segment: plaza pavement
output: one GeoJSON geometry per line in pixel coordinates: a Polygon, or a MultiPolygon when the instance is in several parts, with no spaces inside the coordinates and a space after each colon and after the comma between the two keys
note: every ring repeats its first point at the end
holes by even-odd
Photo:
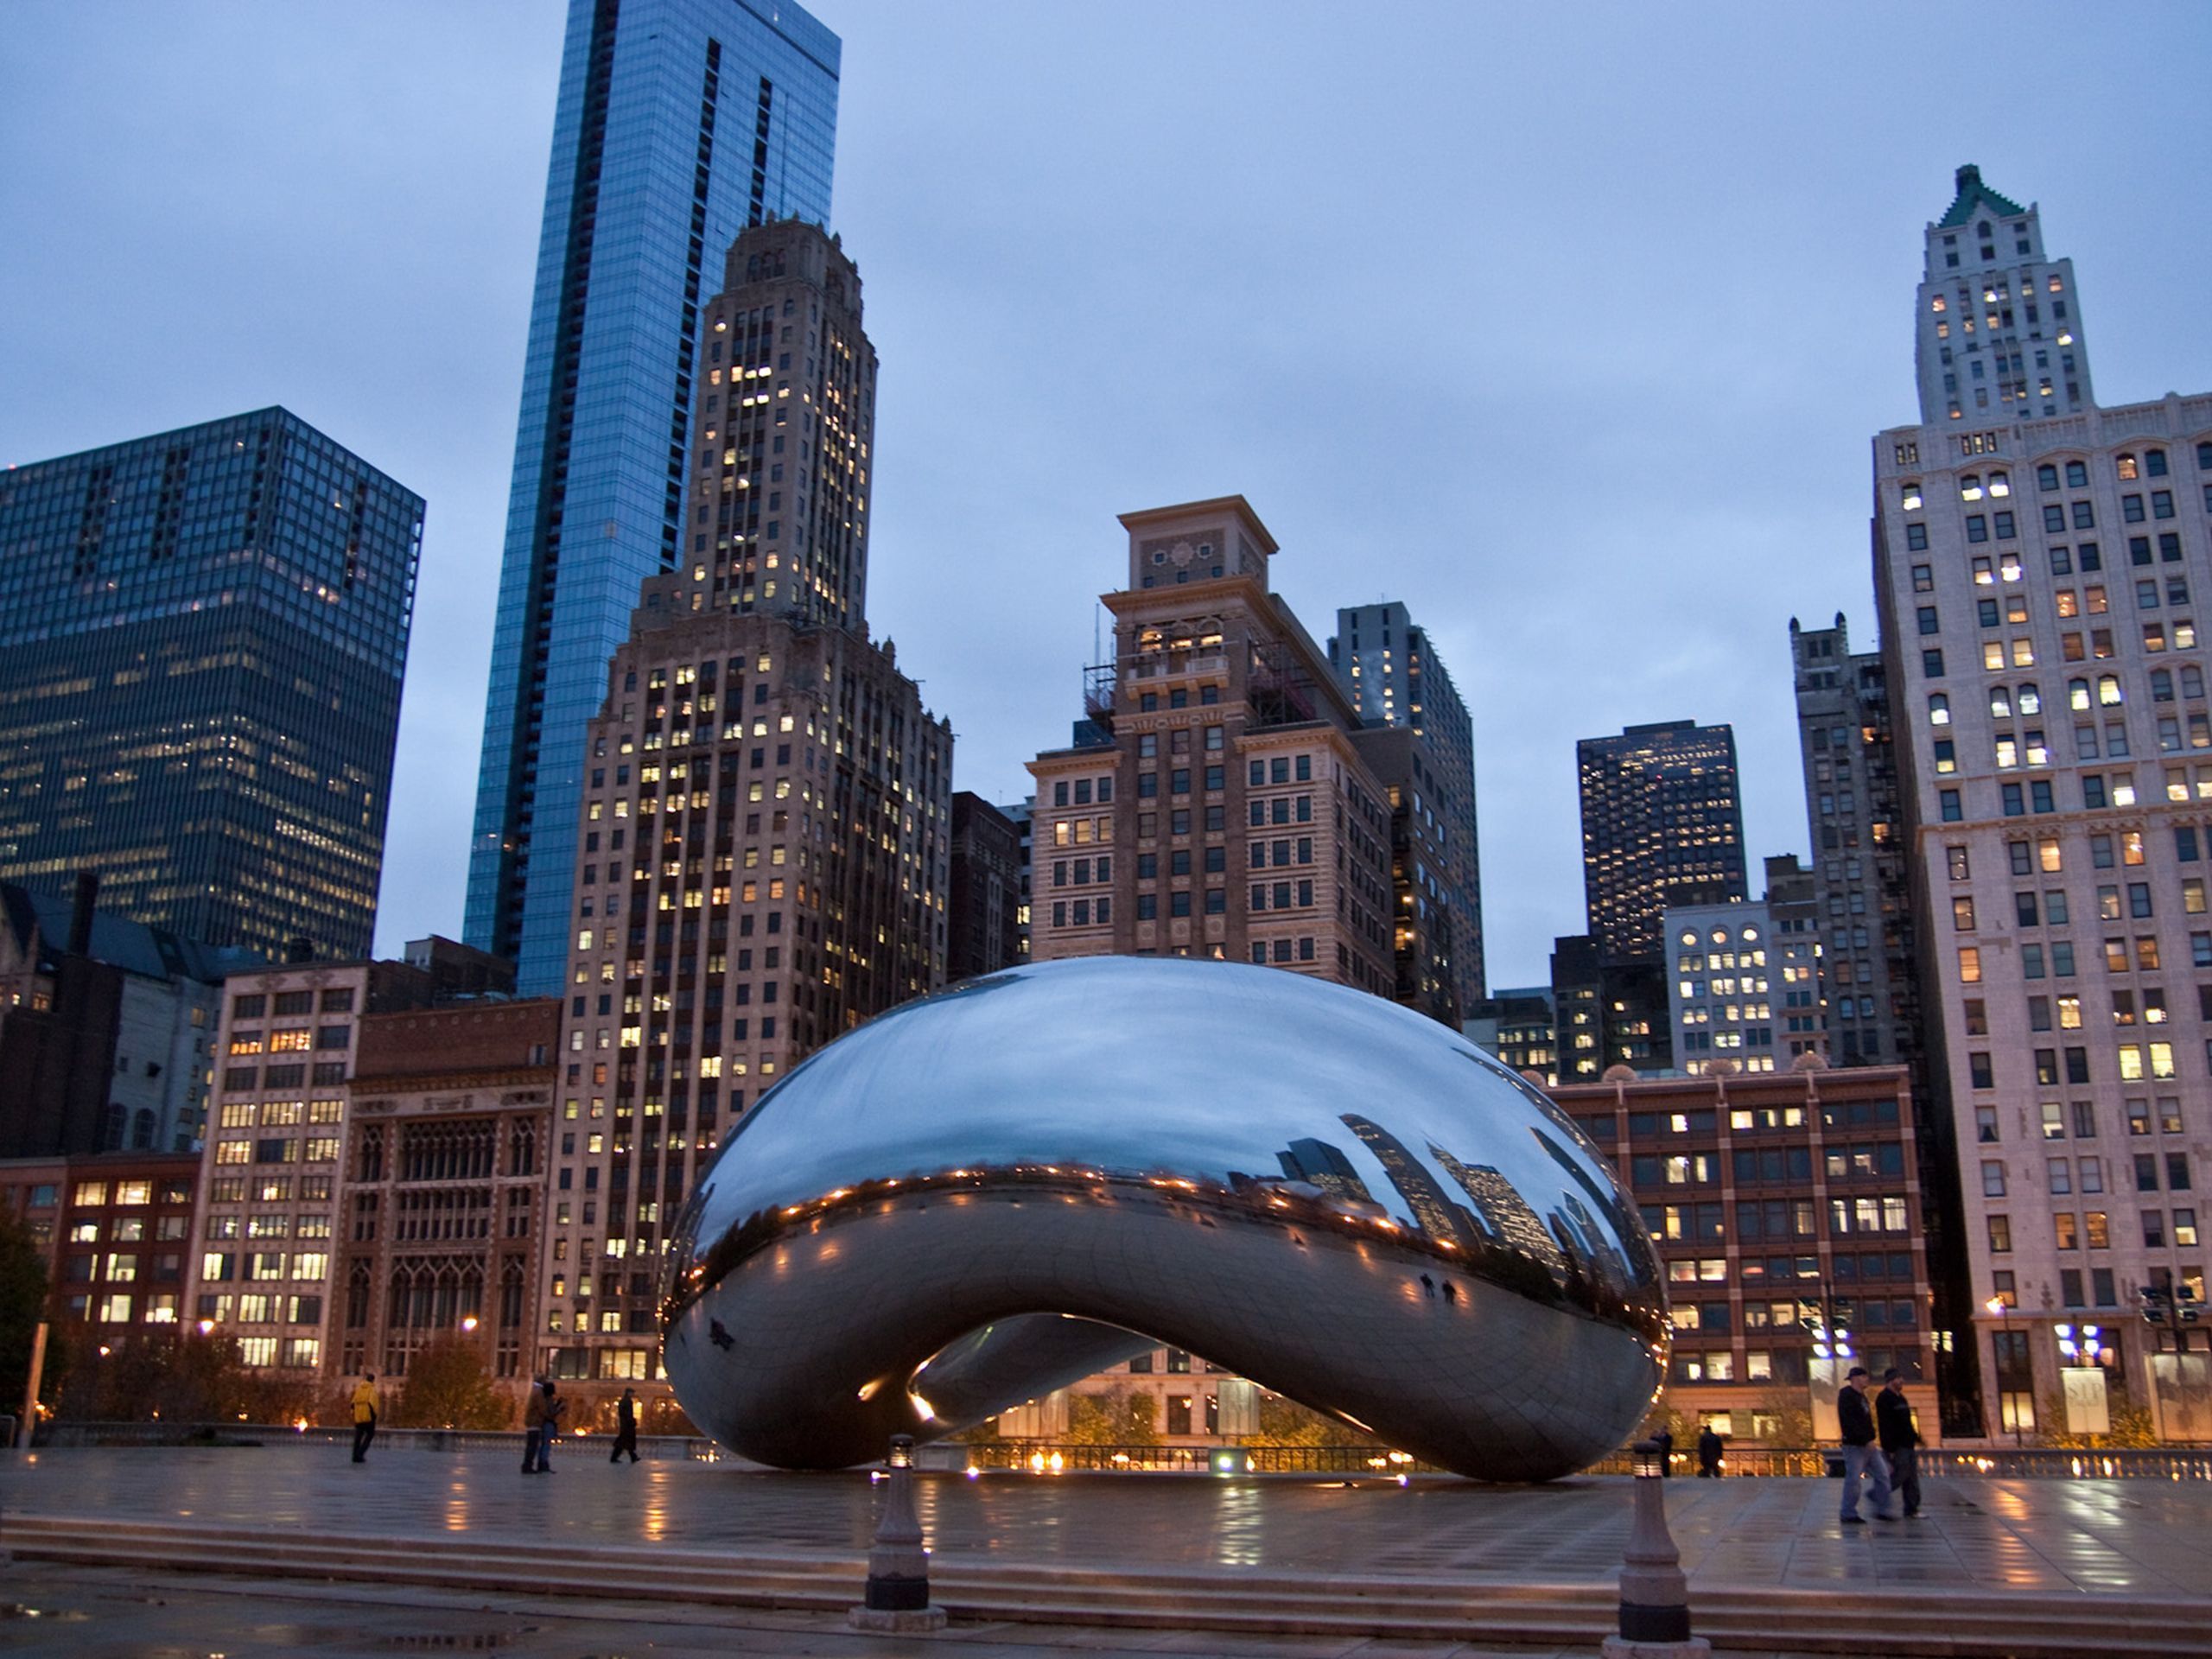
{"type": "MultiPolygon", "coordinates": [[[[556,1554],[598,1544],[669,1543],[696,1550],[865,1553],[873,1529],[875,1495],[864,1476],[749,1472],[722,1464],[657,1460],[611,1466],[588,1443],[563,1442],[550,1478],[521,1477],[518,1455],[379,1448],[357,1467],[340,1447],[72,1449],[0,1453],[0,1516],[22,1513],[176,1520],[404,1536],[457,1534],[546,1544],[556,1554]]],[[[1347,1483],[1298,1478],[921,1475],[917,1504],[934,1554],[1077,1567],[1249,1567],[1572,1583],[1612,1580],[1628,1532],[1628,1482],[1592,1477],[1537,1486],[1496,1487],[1446,1478],[1347,1483]]],[[[1923,1518],[1890,1526],[1838,1527],[1834,1484],[1817,1479],[1676,1479],[1669,1483],[1669,1520],[1691,1581],[1826,1589],[1858,1583],[2212,1598],[2212,1483],[1986,1479],[1929,1481],[1923,1518]]]]}
{"type": "MultiPolygon", "coordinates": [[[[356,1467],[342,1448],[288,1443],[257,1447],[47,1450],[0,1454],[0,1548],[19,1517],[247,1530],[280,1552],[289,1536],[341,1535],[437,1547],[512,1547],[544,1563],[547,1584],[620,1596],[628,1550],[737,1560],[758,1554],[859,1565],[873,1528],[875,1495],[865,1476],[771,1474],[714,1463],[667,1460],[610,1466],[588,1441],[561,1446],[551,1477],[522,1477],[517,1452],[379,1448],[356,1467]]],[[[942,1475],[918,1478],[918,1505],[940,1576],[986,1567],[1215,1583],[1278,1577],[1493,1586],[1499,1597],[1554,1585],[1587,1607],[1614,1582],[1628,1530],[1628,1481],[1586,1478],[1536,1487],[1493,1487],[1447,1479],[1356,1481],[1193,1477],[942,1475]]],[[[1831,1481],[1741,1478],[1669,1482],[1669,1516],[1697,1605],[1745,1593],[1942,1609],[2050,1597],[2108,1608],[2115,1632],[2142,1603],[2187,1620],[2191,1649],[2212,1645],[2212,1483],[1952,1478],[1928,1483],[1926,1512],[1916,1522],[1840,1528],[1831,1481]]],[[[1122,1629],[1083,1638],[1073,1613],[1058,1629],[996,1624],[956,1630],[953,1644],[982,1643],[1001,1652],[1063,1650],[1442,1655],[1487,1651],[1446,1643],[1376,1643],[1322,1634],[1272,1637],[1122,1629]]],[[[748,1647],[724,1639],[771,1615],[715,1618],[712,1644],[728,1652],[897,1653],[880,1639],[846,1636],[827,1615],[792,1615],[748,1647]]],[[[589,1605],[535,1600],[540,1628],[567,1630],[556,1647],[518,1647],[511,1630],[503,1650],[607,1654],[644,1650],[589,1635],[589,1605]]],[[[372,1598],[388,1620],[440,1602],[445,1592],[386,1585],[372,1598]]],[[[84,1570],[18,1560],[15,1582],[99,1584],[84,1570]]],[[[170,1650],[256,1652],[244,1627],[233,1637],[170,1650]]],[[[0,1620],[0,1649],[14,1650],[30,1630],[0,1620]]],[[[270,1607],[319,1592],[262,1586],[270,1607]]],[[[681,1632],[671,1628],[652,1652],[682,1652],[681,1632]]],[[[240,1548],[239,1571],[252,1573],[258,1550],[240,1548]]],[[[1862,1651],[1900,1650],[1876,1637],[1862,1651]]]]}

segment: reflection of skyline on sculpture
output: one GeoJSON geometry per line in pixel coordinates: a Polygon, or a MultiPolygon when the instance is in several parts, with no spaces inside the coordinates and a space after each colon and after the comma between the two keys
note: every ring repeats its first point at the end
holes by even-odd
{"type": "Polygon", "coordinates": [[[1567,1473],[1616,1446],[1653,1395],[1668,1340],[1657,1265],[1639,1227],[1614,1236],[1623,1202],[1585,1203],[1586,1169],[1522,1136],[1542,1119],[1522,1087],[1448,1030],[1381,1001],[1273,969],[1122,957],[1016,969],[874,1023],[823,1051],[762,1102],[728,1144],[683,1221],[688,1251],[672,1261],[664,1317],[668,1372],[693,1419],[747,1456],[795,1466],[833,1466],[879,1456],[886,1433],[944,1434],[1158,1344],[1186,1349],[1444,1467],[1496,1479],[1567,1473]],[[1154,1076],[1161,1052],[1176,1054],[1183,1098],[1218,1103],[1198,1115],[1165,1101],[1154,1076]],[[1392,1103],[1374,1105],[1376,1075],[1393,1077],[1392,1103]]]}

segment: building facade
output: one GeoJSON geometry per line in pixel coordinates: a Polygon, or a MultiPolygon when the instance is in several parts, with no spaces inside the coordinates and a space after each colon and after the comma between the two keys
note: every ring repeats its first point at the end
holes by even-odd
{"type": "Polygon", "coordinates": [[[1561,1082],[1595,1082],[1618,1065],[1638,1073],[1671,1071],[1675,1063],[1666,964],[1663,956],[1645,960],[1607,960],[1597,938],[1586,935],[1557,938],[1551,959],[1551,995],[1556,1020],[1557,1072],[1561,1082]]]}
{"type": "MultiPolygon", "coordinates": [[[[1971,1327],[1975,1306],[1962,1232],[1959,1163],[1947,1096],[1941,1095],[1923,1020],[1919,907],[1913,899],[1916,859],[1903,788],[1888,667],[1881,652],[1853,652],[1845,617],[1838,613],[1830,629],[1803,629],[1792,619],[1791,645],[1803,782],[1814,861],[1812,904],[1822,954],[1821,989],[1827,1058],[1834,1065],[1904,1065],[1911,1079],[1923,1192],[1928,1195],[1929,1255],[1940,1325],[1961,1332],[1971,1327]]],[[[1948,1433],[1973,1434],[1980,1426],[1981,1388],[1975,1346],[1961,1343],[1936,1351],[1939,1389],[1948,1433]]]]}
{"type": "Polygon", "coordinates": [[[1736,755],[1732,728],[1676,721],[1628,727],[1620,735],[1582,740],[1577,745],[1588,928],[1606,962],[1659,962],[1663,954],[1661,916],[1669,906],[1723,903],[1748,896],[1736,755]]]}
{"type": "Polygon", "coordinates": [[[1388,602],[1338,611],[1336,634],[1328,642],[1330,659],[1363,721],[1408,728],[1426,741],[1431,772],[1421,810],[1433,817],[1441,852],[1440,871],[1451,912],[1450,969],[1455,1001],[1461,1009],[1471,1008],[1486,995],[1474,747],[1471,716],[1425,630],[1414,624],[1403,603],[1388,602]]]}
{"type": "Polygon", "coordinates": [[[951,734],[896,668],[894,653],[846,629],[715,605],[703,577],[669,576],[647,584],[632,633],[610,664],[607,702],[587,734],[591,767],[582,810],[541,1355],[542,1369],[574,1382],[587,1409],[633,1382],[658,1380],[658,1272],[686,1197],[731,1124],[804,1056],[874,1014],[943,986],[947,945],[951,734]]]}
{"type": "Polygon", "coordinates": [[[1392,894],[1391,926],[1395,1000],[1456,1029],[1460,1021],[1459,977],[1456,969],[1460,928],[1466,916],[1455,899],[1447,792],[1440,785],[1440,762],[1426,736],[1411,727],[1368,726],[1353,734],[1353,745],[1382,789],[1389,812],[1392,894]]]}
{"type": "Polygon", "coordinates": [[[1788,1071],[1802,1054],[1825,1055],[1821,1004],[1821,948],[1815,920],[1812,876],[1793,855],[1766,859],[1767,897],[1755,903],[1670,908],[1665,914],[1667,970],[1675,1053],[1681,1069],[1694,1076],[1725,1060],[1732,1071],[1751,1074],[1788,1071]]]}
{"type": "Polygon", "coordinates": [[[876,356],[862,329],[860,276],[837,242],[817,226],[779,219],[743,231],[728,248],[721,289],[701,314],[702,395],[692,407],[683,568],[645,582],[587,727],[561,988],[569,1001],[537,1368],[576,1384],[581,1411],[609,1402],[625,1383],[658,1382],[658,1272],[692,1184],[731,1125],[791,1067],[848,1029],[945,982],[952,831],[950,727],[928,713],[890,643],[870,642],[864,613],[876,356]]]}
{"type": "MultiPolygon", "coordinates": [[[[342,1220],[330,1294],[334,1300],[334,1376],[373,1370],[381,1377],[404,1380],[413,1355],[442,1336],[480,1346],[487,1373],[503,1380],[526,1380],[534,1357],[562,1013],[558,999],[536,999],[368,1014],[360,1020],[336,1210],[342,1220]]],[[[521,1385],[507,1390],[520,1405],[521,1385]]]]}
{"type": "Polygon", "coordinates": [[[1831,629],[1806,630],[1790,622],[1794,681],[1808,817],[1814,856],[1815,903],[1822,944],[1827,1055],[1834,1064],[1921,1064],[1916,931],[1910,894],[1910,852],[1906,841],[1887,673],[1879,652],[1852,653],[1846,619],[1839,613],[1831,629]]]}
{"type": "Polygon", "coordinates": [[[1016,910],[1016,957],[1019,961],[1027,962],[1031,955],[1033,853],[1032,819],[1035,798],[1025,797],[1020,802],[1001,804],[997,810],[1014,825],[1018,836],[1019,884],[1016,910]]]}
{"type": "Polygon", "coordinates": [[[956,791],[951,798],[947,961],[947,979],[953,982],[1018,964],[1021,961],[1020,916],[1024,902],[1021,830],[999,810],[969,791],[956,791]]]}
{"type": "Polygon", "coordinates": [[[2095,406],[2071,259],[2045,257],[2037,207],[2019,205],[1987,187],[1971,163],[1956,169],[1955,198],[1942,217],[1926,227],[1923,275],[1916,298],[1916,364],[1922,423],[1928,426],[2046,418],[2076,414],[2095,406]]]}
{"type": "Polygon", "coordinates": [[[1680,1068],[1694,1077],[1715,1069],[1755,1074],[1776,1071],[1775,970],[1769,957],[1779,952],[1765,905],[1745,903],[1669,907],[1664,913],[1667,977],[1675,1051],[1680,1068]]]}
{"type": "Polygon", "coordinates": [[[148,1326],[174,1327],[185,1317],[187,1266],[191,1251],[198,1159],[191,1154],[124,1152],[58,1159],[0,1162],[0,1203],[26,1224],[47,1260],[49,1274],[48,1316],[79,1327],[86,1339],[96,1344],[148,1326]]]}
{"type": "Polygon", "coordinates": [[[314,1374],[325,1365],[334,1254],[341,1234],[338,1187],[359,1028],[364,1014],[432,1004],[454,985],[471,990],[493,967],[480,954],[442,940],[435,959],[459,969],[456,981],[397,961],[307,962],[234,976],[226,982],[218,1049],[213,1114],[200,1160],[196,1211],[201,1236],[188,1262],[188,1305],[193,1319],[232,1331],[250,1368],[314,1374]]]}
{"type": "Polygon", "coordinates": [[[1532,1074],[1546,1086],[1560,1082],[1557,1014],[1550,985],[1500,988],[1478,1004],[1462,1025],[1463,1033],[1517,1073],[1532,1074]]]}
{"type": "Polygon", "coordinates": [[[0,1145],[9,1155],[29,1155],[38,1143],[54,1152],[96,1133],[92,1149],[196,1152],[204,1129],[225,975],[260,963],[250,952],[219,950],[92,910],[97,889],[81,888],[86,924],[79,938],[76,903],[51,893],[0,886],[0,1145]],[[43,1096],[59,1082],[66,1099],[79,1074],[88,1084],[79,1104],[47,1104],[43,1096]],[[82,1052],[82,1065],[61,1057],[64,1049],[82,1052]]]}
{"type": "Polygon", "coordinates": [[[1394,906],[1389,799],[1353,739],[1361,724],[1321,652],[1268,585],[1275,543],[1241,496],[1122,515],[1128,538],[1128,588],[1102,596],[1114,617],[1115,661],[1090,671],[1085,713],[1102,741],[1039,754],[1028,766],[1038,785],[1032,819],[1032,955],[1038,960],[1101,954],[1199,955],[1279,965],[1393,996],[1398,983],[1390,925],[1394,906]]]}
{"type": "Polygon", "coordinates": [[[2212,714],[2194,598],[2212,582],[2212,396],[2105,408],[2092,405],[2069,269],[2037,257],[2014,272],[2012,305],[1981,298],[1966,316],[1937,277],[1941,227],[1932,227],[1923,315],[1982,324],[1973,343],[2011,357],[2070,352],[2082,406],[2045,415],[2044,393],[1880,434],[1874,443],[1875,579],[1899,742],[1935,1074],[1958,1142],[1967,1249],[1990,1433],[2034,1432],[2080,1363],[2081,1327],[2095,1322],[2110,1396],[2147,1409],[2167,1439],[2210,1435],[2203,1334],[2145,1324],[2145,1292],[2202,1298],[2205,1261],[2195,1183],[2212,1150],[2212,939],[2204,869],[2212,836],[2212,714]]]}
{"type": "Polygon", "coordinates": [[[624,638],[641,580],[680,567],[690,544],[680,520],[692,425],[709,388],[701,319],[721,253],[745,226],[788,218],[829,219],[841,43],[799,6],[736,0],[570,0],[527,352],[493,641],[464,931],[467,943],[516,962],[526,992],[555,991],[564,968],[585,727],[600,708],[607,659],[624,638]]]}
{"type": "Polygon", "coordinates": [[[99,876],[104,903],[121,916],[217,947],[244,947],[274,959],[302,936],[322,953],[365,954],[372,942],[424,502],[287,410],[274,408],[0,473],[0,880],[58,891],[86,872],[99,876]]]}
{"type": "Polygon", "coordinates": [[[1811,1058],[1792,1071],[1758,1076],[1720,1072],[1689,1079],[1627,1079],[1553,1089],[1550,1096],[1607,1155],[1637,1204],[1666,1271],[1675,1335],[1666,1402],[1688,1418],[1713,1421],[1722,1434],[1774,1439],[1803,1410],[1821,1433],[1848,1363],[1902,1371],[1929,1442],[1940,1440],[1932,1361],[1931,1291],[1922,1241],[1923,1211],[1907,1075],[1899,1067],[1830,1071],[1811,1058]]]}

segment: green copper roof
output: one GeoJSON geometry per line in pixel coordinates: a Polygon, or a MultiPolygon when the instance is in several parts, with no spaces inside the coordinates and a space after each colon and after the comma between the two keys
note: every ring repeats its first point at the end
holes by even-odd
{"type": "Polygon", "coordinates": [[[1977,165],[1968,164],[1957,168],[1955,176],[1957,194],[1953,203],[1939,222],[1939,228],[1952,228],[1965,223],[1974,213],[1978,206],[1986,202],[1993,212],[2001,216],[2019,216],[2026,211],[2020,205],[1987,188],[1982,181],[1977,165]]]}

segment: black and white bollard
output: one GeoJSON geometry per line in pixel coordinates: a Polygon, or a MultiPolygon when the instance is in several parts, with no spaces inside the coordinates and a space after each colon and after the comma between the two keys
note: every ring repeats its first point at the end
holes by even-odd
{"type": "Polygon", "coordinates": [[[1632,1447],[1634,1510],[1621,1575],[1618,1636],[1606,1637],[1600,1649],[1605,1659],[1701,1659],[1711,1652],[1708,1641],[1692,1637],[1685,1576],[1679,1567],[1679,1554],[1667,1526],[1662,1478],[1664,1452],[1656,1442],[1645,1440],[1632,1447]]]}
{"type": "Polygon", "coordinates": [[[925,1550],[912,1489],[912,1438],[905,1434],[892,1437],[883,1503],[871,1548],[863,1603],[849,1611],[849,1625],[861,1630],[907,1634],[938,1630],[946,1626],[945,1611],[931,1605],[925,1550]]]}

